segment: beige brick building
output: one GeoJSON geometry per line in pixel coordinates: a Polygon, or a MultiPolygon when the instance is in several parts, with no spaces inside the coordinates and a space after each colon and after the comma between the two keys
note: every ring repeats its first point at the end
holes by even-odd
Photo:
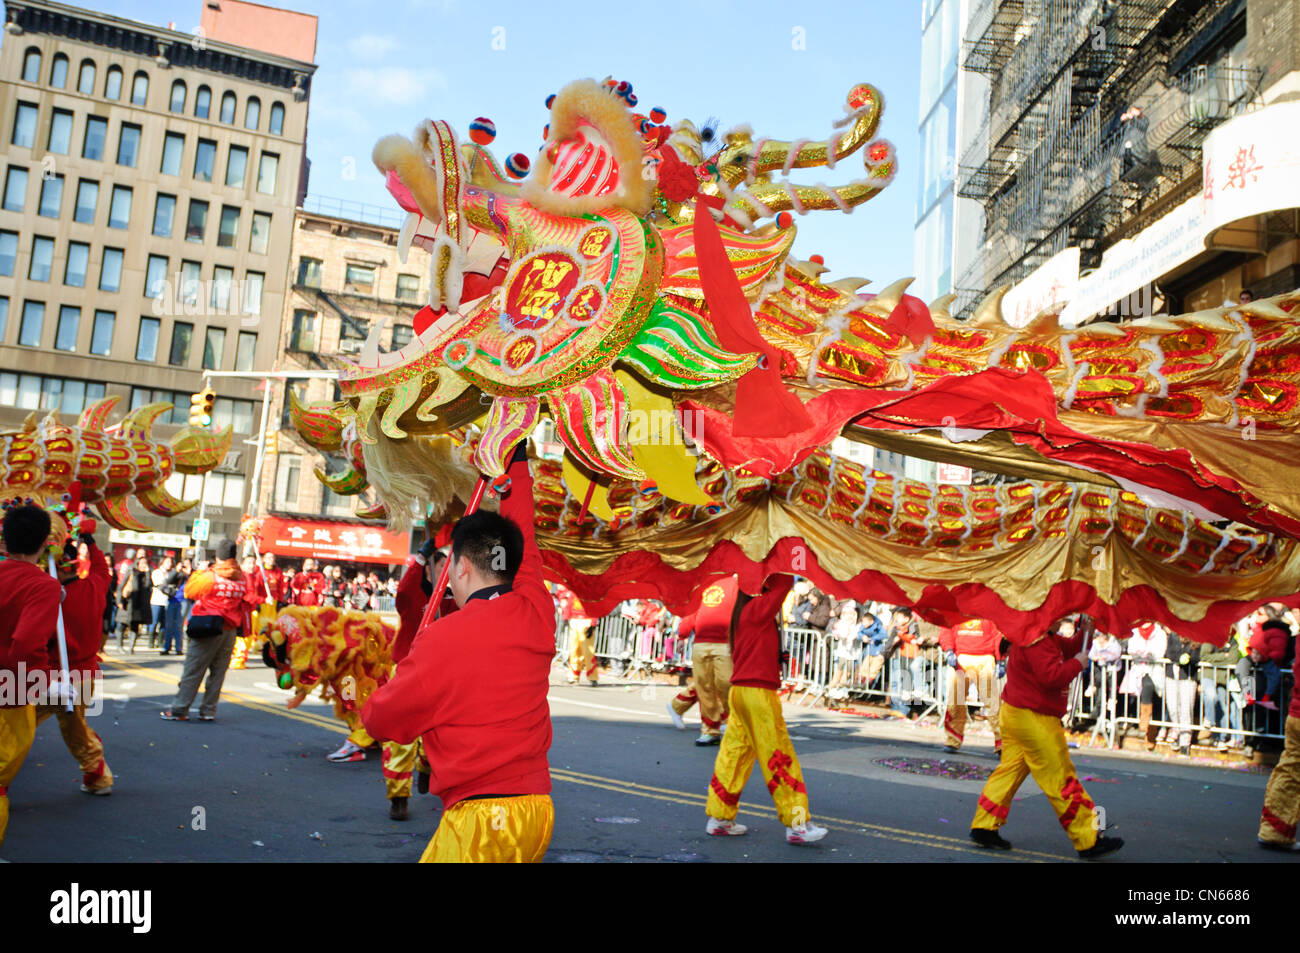
{"type": "MultiPolygon", "coordinates": [[[[295,209],[306,189],[305,145],[316,32],[316,17],[230,0],[202,6],[203,31],[197,36],[41,0],[7,0],[0,63],[0,342],[0,428],[14,426],[36,408],[56,409],[67,423],[88,403],[107,394],[121,397],[120,410],[163,399],[177,406],[154,430],[164,440],[188,417],[190,394],[203,387],[204,371],[270,369],[280,350],[280,318],[287,306],[295,209]],[[258,50],[233,42],[243,36],[258,50]]],[[[248,498],[255,453],[245,443],[260,422],[260,394],[256,380],[216,379],[215,424],[235,427],[233,452],[208,481],[206,493],[213,537],[234,534],[248,498]]],[[[168,521],[132,503],[132,513],[160,534],[187,534],[197,508],[168,521]]],[[[200,480],[176,476],[169,486],[174,495],[197,500],[200,480]]]]}

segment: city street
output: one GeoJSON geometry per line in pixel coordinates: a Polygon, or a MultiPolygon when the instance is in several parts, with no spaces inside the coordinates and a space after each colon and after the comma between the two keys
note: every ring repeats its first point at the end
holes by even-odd
{"type": "MultiPolygon", "coordinates": [[[[10,789],[12,816],[3,856],[9,862],[304,861],[414,862],[440,817],[436,798],[414,795],[408,823],[389,821],[377,753],[366,762],[338,765],[324,759],[347,732],[315,697],[293,712],[260,659],[229,675],[216,723],[164,723],[157,714],[173,695],[181,661],[146,651],[124,656],[107,653],[104,711],[91,723],[102,736],[117,785],[111,798],[90,798],[77,791],[78,773],[52,720],[42,725],[26,764],[10,789]]],[[[663,684],[568,686],[557,668],[550,695],[555,736],[550,756],[557,818],[547,862],[858,861],[1035,862],[1074,861],[1074,855],[1043,794],[1027,780],[1004,832],[1017,848],[1008,854],[975,849],[966,837],[981,782],[945,776],[994,765],[990,735],[981,733],[958,756],[943,755],[937,728],[840,714],[786,704],[786,716],[804,771],[814,817],[831,831],[817,846],[789,847],[757,770],[744,793],[740,818],[751,830],[741,839],[705,836],[704,796],[716,749],[694,747],[695,730],[675,732],[664,710],[675,689],[663,684]],[[905,773],[899,766],[938,773],[905,773]]],[[[1126,847],[1104,864],[1159,861],[1264,862],[1289,859],[1258,850],[1255,835],[1266,776],[1240,770],[1110,753],[1075,753],[1079,776],[1126,847]]]]}

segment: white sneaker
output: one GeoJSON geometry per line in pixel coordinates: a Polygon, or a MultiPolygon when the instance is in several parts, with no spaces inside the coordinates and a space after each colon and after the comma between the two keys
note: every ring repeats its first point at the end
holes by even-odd
{"type": "Polygon", "coordinates": [[[365,760],[365,750],[349,740],[344,742],[341,748],[334,752],[326,756],[329,761],[336,763],[345,763],[365,760]]]}
{"type": "Polygon", "coordinates": [[[710,817],[706,827],[706,834],[713,836],[736,836],[743,835],[748,831],[746,826],[737,822],[717,819],[710,817]]]}
{"type": "Polygon", "coordinates": [[[677,713],[670,700],[667,706],[669,715],[674,727],[679,731],[686,730],[687,726],[681,715],[677,713]]]}
{"type": "Polygon", "coordinates": [[[803,824],[786,828],[786,838],[788,843],[797,845],[813,843],[822,839],[829,833],[827,829],[811,823],[803,824]]]}

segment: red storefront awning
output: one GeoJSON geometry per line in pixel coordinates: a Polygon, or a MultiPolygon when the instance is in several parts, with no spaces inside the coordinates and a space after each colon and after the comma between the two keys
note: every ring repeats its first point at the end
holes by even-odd
{"type": "Polygon", "coordinates": [[[409,538],[406,534],[391,532],[383,528],[364,525],[269,516],[263,520],[259,545],[260,552],[303,558],[310,557],[318,560],[394,564],[403,564],[409,552],[409,538]]]}

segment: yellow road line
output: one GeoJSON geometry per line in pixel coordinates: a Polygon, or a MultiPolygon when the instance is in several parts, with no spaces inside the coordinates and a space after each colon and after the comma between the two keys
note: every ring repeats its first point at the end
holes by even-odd
{"type": "MultiPolygon", "coordinates": [[[[968,846],[958,838],[834,817],[819,814],[816,818],[830,829],[943,850],[984,855],[986,851],[968,846]]],[[[707,795],[644,784],[552,767],[551,774],[554,779],[614,792],[701,808],[707,803],[707,795]]],[[[349,733],[347,727],[330,717],[274,705],[223,689],[222,698],[242,707],[288,718],[345,735],[349,733]]],[[[173,686],[179,683],[178,678],[124,660],[104,658],[103,662],[119,670],[173,686]]],[[[1052,861],[1072,859],[1064,856],[1026,850],[1018,850],[1006,859],[1034,857],[1052,861]]],[[[756,817],[770,818],[773,812],[742,803],[738,813],[756,817]]]]}

